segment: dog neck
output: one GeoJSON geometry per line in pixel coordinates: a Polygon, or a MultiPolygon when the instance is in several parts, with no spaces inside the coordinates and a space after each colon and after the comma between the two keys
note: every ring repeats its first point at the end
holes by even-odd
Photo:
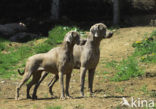
{"type": "Polygon", "coordinates": [[[75,45],[68,42],[64,41],[62,45],[62,48],[68,53],[73,53],[73,46],[75,45]]]}
{"type": "Polygon", "coordinates": [[[92,33],[90,33],[87,39],[86,45],[96,48],[99,48],[101,40],[103,40],[99,37],[100,38],[95,38],[92,33]]]}

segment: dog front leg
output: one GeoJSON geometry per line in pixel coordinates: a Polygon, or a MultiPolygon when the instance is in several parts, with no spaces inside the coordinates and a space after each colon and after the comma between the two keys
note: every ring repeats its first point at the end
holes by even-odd
{"type": "Polygon", "coordinates": [[[69,94],[69,85],[71,77],[71,72],[68,74],[66,74],[66,96],[69,98],[71,98],[69,94]]]}
{"type": "Polygon", "coordinates": [[[64,85],[63,72],[61,72],[63,71],[59,72],[59,79],[61,91],[61,95],[60,99],[64,100],[65,99],[64,90],[64,85]]]}
{"type": "Polygon", "coordinates": [[[80,80],[81,86],[80,93],[83,98],[84,96],[84,85],[86,72],[87,69],[83,67],[81,67],[80,70],[80,80]]]}
{"type": "Polygon", "coordinates": [[[94,77],[95,69],[91,69],[89,70],[88,79],[88,87],[90,92],[90,96],[92,96],[93,92],[93,83],[94,77]]]}

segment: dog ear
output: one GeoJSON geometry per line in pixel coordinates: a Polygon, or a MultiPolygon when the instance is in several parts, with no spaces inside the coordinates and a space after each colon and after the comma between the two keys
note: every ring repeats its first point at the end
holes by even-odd
{"type": "Polygon", "coordinates": [[[72,31],[71,34],[72,37],[76,37],[76,33],[72,31]]]}
{"type": "Polygon", "coordinates": [[[98,29],[101,30],[105,29],[104,28],[102,25],[98,25],[98,29]]]}
{"type": "Polygon", "coordinates": [[[93,26],[90,28],[90,32],[93,33],[94,33],[94,26],[93,26]]]}
{"type": "Polygon", "coordinates": [[[70,43],[72,40],[72,31],[71,33],[67,33],[64,40],[65,41],[70,43]]]}
{"type": "Polygon", "coordinates": [[[71,41],[71,36],[66,36],[65,41],[70,43],[71,41]]]}

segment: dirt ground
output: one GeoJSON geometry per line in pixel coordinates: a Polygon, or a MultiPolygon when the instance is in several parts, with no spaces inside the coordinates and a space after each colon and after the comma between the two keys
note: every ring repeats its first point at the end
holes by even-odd
{"type": "Polygon", "coordinates": [[[86,77],[85,88],[85,97],[80,99],[80,92],[79,71],[74,69],[71,80],[70,85],[70,94],[74,99],[59,100],[60,92],[59,83],[57,82],[53,88],[54,94],[57,97],[52,99],[48,91],[48,83],[53,75],[51,74],[45,79],[41,85],[38,90],[38,100],[34,100],[26,99],[26,85],[23,86],[20,92],[20,96],[21,100],[17,101],[14,100],[15,94],[15,90],[16,86],[19,82],[21,77],[16,77],[19,79],[10,78],[12,79],[0,79],[0,109],[48,109],[48,106],[59,106],[63,109],[126,109],[126,107],[118,107],[121,105],[123,97],[130,101],[133,96],[135,99],[139,98],[142,100],[156,100],[156,94],[154,93],[156,89],[155,84],[156,86],[156,65],[148,64],[149,65],[143,64],[144,68],[146,68],[146,72],[145,76],[131,79],[127,81],[117,82],[113,82],[108,80],[108,78],[111,78],[114,72],[112,69],[106,68],[104,62],[108,62],[112,60],[118,61],[123,59],[130,55],[134,50],[131,46],[133,42],[143,39],[145,34],[150,34],[155,27],[135,27],[131,28],[122,28],[116,31],[114,35],[111,39],[104,39],[101,43],[100,50],[101,48],[101,56],[100,61],[97,68],[94,81],[94,97],[89,97],[88,89],[87,84],[88,86],[88,80],[86,77]],[[113,72],[112,73],[106,74],[102,73],[105,71],[113,72]]]}

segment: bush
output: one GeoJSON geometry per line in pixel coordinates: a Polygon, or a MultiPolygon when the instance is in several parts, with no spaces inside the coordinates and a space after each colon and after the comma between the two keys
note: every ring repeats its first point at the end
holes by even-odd
{"type": "Polygon", "coordinates": [[[79,31],[80,31],[78,28],[74,27],[65,27],[61,26],[57,26],[49,32],[49,36],[47,42],[50,43],[57,43],[57,44],[62,42],[62,40],[63,40],[66,33],[72,30],[79,31]]]}

